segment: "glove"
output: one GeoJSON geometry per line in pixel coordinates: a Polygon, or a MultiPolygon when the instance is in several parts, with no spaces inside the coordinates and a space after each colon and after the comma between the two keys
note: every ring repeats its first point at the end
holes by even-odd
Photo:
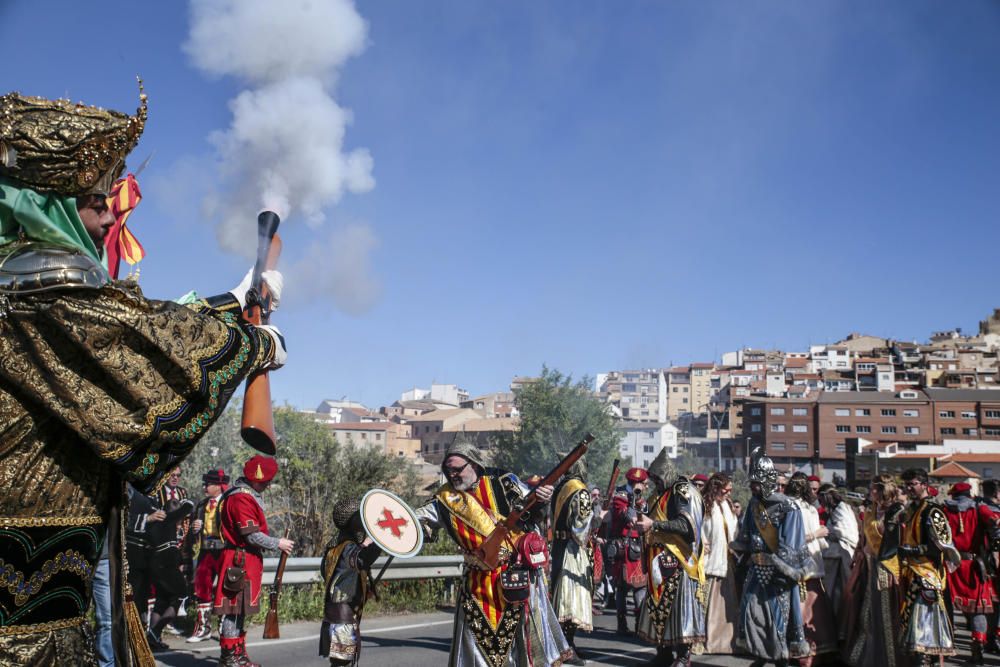
{"type": "Polygon", "coordinates": [[[898,546],[897,551],[900,554],[904,556],[910,557],[923,555],[925,548],[921,545],[910,545],[904,544],[898,546]]]}
{"type": "MultiPolygon", "coordinates": [[[[276,310],[280,303],[283,286],[283,276],[278,270],[268,270],[261,273],[262,281],[266,284],[271,298],[271,310],[276,310]]],[[[247,308],[247,294],[252,286],[253,268],[251,268],[244,277],[239,285],[229,292],[236,298],[240,305],[241,309],[247,308]]]]}
{"type": "Polygon", "coordinates": [[[275,370],[282,367],[287,362],[287,351],[285,345],[284,337],[276,327],[272,325],[261,325],[256,328],[271,337],[274,344],[274,357],[267,370],[275,370]]]}

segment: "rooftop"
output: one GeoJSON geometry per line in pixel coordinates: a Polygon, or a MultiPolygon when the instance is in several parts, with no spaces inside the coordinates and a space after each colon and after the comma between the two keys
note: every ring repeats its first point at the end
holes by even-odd
{"type": "Polygon", "coordinates": [[[996,389],[956,389],[929,388],[922,390],[932,399],[936,401],[955,401],[1000,403],[1000,392],[996,389]]]}
{"type": "Polygon", "coordinates": [[[940,478],[971,478],[978,479],[982,477],[979,474],[953,461],[949,462],[929,473],[929,477],[940,478]]]}
{"type": "Polygon", "coordinates": [[[853,403],[868,403],[872,404],[885,403],[892,403],[897,404],[901,402],[920,404],[927,402],[927,396],[916,390],[917,398],[913,399],[902,399],[895,392],[879,391],[848,391],[846,392],[824,392],[819,397],[819,403],[824,404],[853,403]]]}

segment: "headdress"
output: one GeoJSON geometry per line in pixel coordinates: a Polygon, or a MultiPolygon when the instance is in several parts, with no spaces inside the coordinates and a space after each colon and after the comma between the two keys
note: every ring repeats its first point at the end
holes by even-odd
{"type": "Polygon", "coordinates": [[[228,484],[230,480],[230,476],[226,475],[223,469],[209,469],[202,477],[203,483],[208,484],[228,484]]]}
{"type": "Polygon", "coordinates": [[[37,97],[23,96],[15,92],[0,96],[0,176],[6,176],[38,192],[74,196],[96,193],[107,194],[112,184],[123,172],[126,157],[138,142],[147,118],[147,99],[140,80],[140,103],[135,116],[63,100],[49,100],[37,97]]]}
{"type": "Polygon", "coordinates": [[[662,448],[648,468],[648,472],[650,476],[655,476],[665,483],[669,480],[670,466],[668,458],[668,452],[667,448],[662,448]]]}
{"type": "Polygon", "coordinates": [[[702,473],[698,473],[691,477],[692,482],[699,482],[707,483],[709,479],[706,475],[702,473]]]}
{"type": "Polygon", "coordinates": [[[462,457],[482,468],[486,467],[484,463],[482,453],[479,449],[468,437],[463,430],[457,434],[455,439],[447,449],[442,460],[442,465],[451,456],[457,455],[462,457]]]}
{"type": "Polygon", "coordinates": [[[648,473],[645,469],[637,467],[632,467],[626,473],[626,480],[632,484],[643,483],[648,479],[648,473]]]}
{"type": "MultiPolygon", "coordinates": [[[[586,457],[584,454],[571,465],[566,474],[566,478],[577,478],[585,482],[587,478],[587,470],[586,457]]],[[[559,454],[560,458],[565,457],[569,452],[559,454]]]]}
{"type": "Polygon", "coordinates": [[[968,494],[971,492],[972,488],[970,484],[966,482],[959,482],[954,484],[949,491],[949,495],[957,495],[968,494]]]}
{"type": "Polygon", "coordinates": [[[270,482],[278,472],[278,464],[276,460],[270,457],[260,455],[256,455],[246,461],[243,470],[243,477],[249,481],[254,482],[270,482]]]}
{"type": "Polygon", "coordinates": [[[757,482],[762,485],[763,497],[767,497],[776,491],[778,474],[774,467],[771,459],[765,453],[763,446],[758,446],[751,453],[750,457],[751,461],[748,478],[752,482],[757,482]]]}

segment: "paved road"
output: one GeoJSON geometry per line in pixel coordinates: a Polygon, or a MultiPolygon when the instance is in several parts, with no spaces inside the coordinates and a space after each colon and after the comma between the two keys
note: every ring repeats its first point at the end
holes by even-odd
{"type": "MultiPolygon", "coordinates": [[[[365,619],[363,627],[362,667],[440,667],[447,664],[452,628],[452,613],[436,612],[427,614],[395,616],[365,619]]],[[[262,629],[259,625],[250,630],[248,644],[250,656],[267,667],[321,667],[326,662],[317,656],[319,623],[296,623],[282,627],[282,639],[267,641],[260,639],[262,629]]],[[[578,643],[590,665],[615,665],[623,667],[637,667],[652,657],[653,649],[632,638],[621,638],[614,633],[615,619],[613,615],[595,616],[595,632],[578,636],[578,643]]],[[[176,650],[157,654],[158,664],[164,667],[208,667],[216,664],[219,653],[218,644],[214,641],[191,645],[176,638],[166,638],[167,642],[176,650]]],[[[696,656],[693,662],[697,665],[749,666],[752,660],[736,657],[696,656]]],[[[961,655],[946,665],[962,665],[962,655],[967,656],[969,636],[959,621],[958,643],[961,655]]],[[[988,656],[986,664],[1000,667],[1000,656],[988,656]]]]}

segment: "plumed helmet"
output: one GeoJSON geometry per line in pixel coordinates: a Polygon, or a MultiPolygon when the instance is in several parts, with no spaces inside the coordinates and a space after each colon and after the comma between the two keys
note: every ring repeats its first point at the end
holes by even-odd
{"type": "Polygon", "coordinates": [[[482,468],[486,468],[483,458],[482,452],[463,431],[458,433],[455,439],[447,449],[442,460],[442,468],[448,458],[455,455],[460,456],[482,468]]]}
{"type": "Polygon", "coordinates": [[[340,530],[342,535],[345,535],[359,542],[363,540],[365,535],[360,516],[360,501],[355,498],[344,498],[335,503],[333,510],[333,520],[336,527],[340,530]]]}
{"type": "Polygon", "coordinates": [[[650,476],[655,476],[665,484],[668,480],[670,469],[668,453],[667,448],[662,448],[648,468],[648,472],[650,476]]]}
{"type": "Polygon", "coordinates": [[[762,486],[763,497],[767,497],[776,491],[778,474],[774,467],[772,460],[764,453],[764,447],[759,446],[752,450],[750,457],[751,460],[748,478],[752,482],[757,482],[762,486]]]}

